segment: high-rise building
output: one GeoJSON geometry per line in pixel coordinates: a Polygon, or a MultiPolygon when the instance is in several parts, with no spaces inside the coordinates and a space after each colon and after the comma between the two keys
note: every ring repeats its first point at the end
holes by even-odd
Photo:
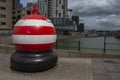
{"type": "Polygon", "coordinates": [[[39,6],[37,6],[40,14],[44,16],[48,17],[48,1],[52,1],[50,0],[38,0],[38,1],[37,5],[39,6]]]}
{"type": "Polygon", "coordinates": [[[13,12],[12,19],[13,19],[12,22],[13,26],[21,17],[23,6],[20,2],[20,0],[13,0],[13,4],[12,9],[13,9],[12,14],[13,12]]]}
{"type": "Polygon", "coordinates": [[[38,8],[41,14],[50,18],[67,18],[68,2],[68,0],[38,0],[38,8]]]}
{"type": "Polygon", "coordinates": [[[15,8],[19,8],[24,6],[20,3],[20,0],[12,0],[13,2],[12,1],[13,5],[12,7],[15,8]]]}
{"type": "Polygon", "coordinates": [[[84,32],[84,23],[80,23],[77,27],[77,31],[80,32],[84,32]]]}
{"type": "Polygon", "coordinates": [[[24,7],[23,9],[22,7],[21,13],[21,17],[31,14],[31,12],[26,8],[28,7],[24,7]]]}
{"type": "Polygon", "coordinates": [[[74,21],[78,26],[79,24],[79,16],[72,16],[72,21],[74,21]]]}
{"type": "Polygon", "coordinates": [[[67,11],[68,15],[67,13],[67,18],[72,19],[73,13],[72,14],[72,9],[68,9],[68,13],[67,11]]]}
{"type": "Polygon", "coordinates": [[[38,0],[38,8],[40,13],[44,16],[48,17],[48,18],[52,20],[50,21],[52,21],[54,25],[65,25],[67,20],[67,17],[68,13],[67,15],[68,9],[68,0],[38,0]]]}
{"type": "Polygon", "coordinates": [[[12,27],[12,0],[0,0],[0,29],[11,29],[12,27]]]}

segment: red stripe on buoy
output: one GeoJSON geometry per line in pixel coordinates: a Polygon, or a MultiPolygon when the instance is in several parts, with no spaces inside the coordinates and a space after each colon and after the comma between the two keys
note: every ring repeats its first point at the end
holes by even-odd
{"type": "Polygon", "coordinates": [[[21,18],[15,25],[14,29],[13,30],[12,40],[15,45],[15,47],[17,50],[26,51],[35,51],[50,50],[53,48],[56,40],[56,31],[53,24],[52,24],[51,20],[50,20],[47,18],[41,15],[39,15],[35,14],[39,12],[35,12],[37,11],[35,10],[34,9],[33,14],[29,15],[26,16],[21,18]]]}
{"type": "Polygon", "coordinates": [[[55,35],[56,33],[56,31],[54,27],[44,26],[37,27],[33,26],[23,26],[25,27],[21,26],[23,27],[19,26],[15,26],[17,27],[14,27],[13,32],[14,35],[55,35]]]}
{"type": "Polygon", "coordinates": [[[15,44],[16,49],[18,50],[31,51],[39,51],[46,50],[50,50],[54,47],[54,43],[51,43],[47,44],[15,44]]]}

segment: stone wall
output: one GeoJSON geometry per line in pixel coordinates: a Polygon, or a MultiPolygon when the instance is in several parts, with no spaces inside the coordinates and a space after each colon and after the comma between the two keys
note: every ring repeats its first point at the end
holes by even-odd
{"type": "Polygon", "coordinates": [[[10,37],[0,37],[0,44],[12,44],[12,38],[10,37]]]}
{"type": "Polygon", "coordinates": [[[12,34],[12,30],[11,29],[9,30],[4,30],[0,29],[0,44],[12,44],[12,37],[11,39],[12,34]]]}

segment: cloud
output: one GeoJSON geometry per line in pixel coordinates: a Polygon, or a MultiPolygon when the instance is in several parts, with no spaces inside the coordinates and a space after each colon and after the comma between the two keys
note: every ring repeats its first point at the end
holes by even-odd
{"type": "Polygon", "coordinates": [[[84,22],[85,24],[85,29],[90,29],[103,30],[118,30],[119,29],[120,31],[120,15],[111,15],[107,16],[94,16],[84,17],[80,17],[80,22],[84,22]]]}
{"type": "Polygon", "coordinates": [[[104,26],[104,28],[110,29],[110,28],[115,30],[116,28],[116,30],[119,29],[120,29],[120,15],[111,15],[106,17],[105,17],[99,20],[99,24],[100,26],[104,26]]]}
{"type": "Polygon", "coordinates": [[[106,15],[109,15],[114,13],[117,14],[118,14],[120,10],[120,6],[117,2],[117,0],[81,0],[77,1],[79,0],[73,0],[76,1],[71,4],[71,2],[69,6],[73,9],[74,9],[75,15],[86,16],[86,15],[89,16],[106,15]]]}
{"type": "Polygon", "coordinates": [[[76,15],[80,16],[80,20],[82,17],[82,20],[81,21],[85,23],[85,27],[90,29],[94,29],[92,28],[97,29],[120,29],[120,5],[119,6],[120,0],[76,0],[72,1],[74,0],[69,0],[69,8],[72,8],[73,10],[74,15],[76,15]]]}

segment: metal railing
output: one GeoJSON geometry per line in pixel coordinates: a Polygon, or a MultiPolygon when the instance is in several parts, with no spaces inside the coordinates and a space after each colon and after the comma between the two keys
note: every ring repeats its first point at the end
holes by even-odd
{"type": "MultiPolygon", "coordinates": [[[[66,43],[66,41],[56,41],[55,48],[56,49],[60,49],[71,50],[71,48],[74,48],[72,50],[75,50],[80,51],[84,49],[95,50],[102,50],[100,51],[105,53],[109,50],[110,51],[116,51],[120,52],[120,48],[118,49],[111,49],[106,47],[109,45],[119,45],[120,47],[120,44],[116,43],[109,43],[108,41],[108,44],[106,39],[107,39],[106,35],[104,38],[103,47],[102,48],[88,47],[84,46],[86,47],[81,46],[81,40],[77,41],[73,41],[70,43],[73,43],[74,45],[74,43],[78,45],[74,46],[71,46],[59,45],[61,42],[64,43],[66,43]],[[59,43],[59,44],[58,45],[58,43],[59,43]]],[[[70,41],[69,40],[69,42],[70,42],[70,41]]]]}

